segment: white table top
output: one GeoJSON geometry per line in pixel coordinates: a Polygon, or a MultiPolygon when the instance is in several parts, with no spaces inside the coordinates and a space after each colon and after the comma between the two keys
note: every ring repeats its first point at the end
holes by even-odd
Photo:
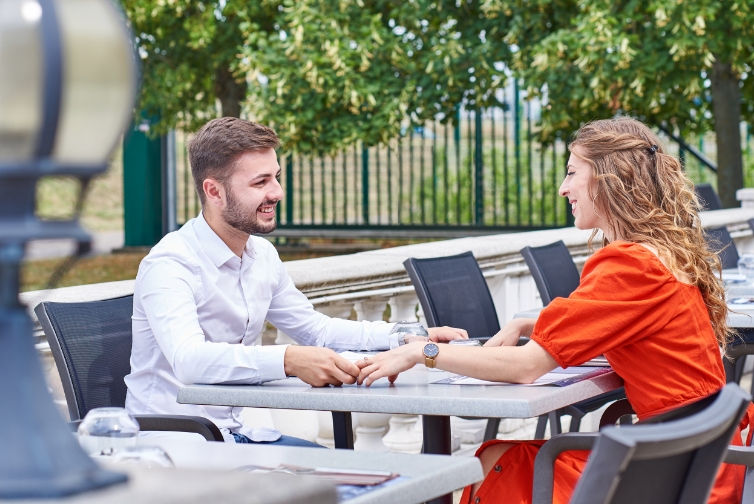
{"type": "MultiPolygon", "coordinates": [[[[409,478],[347,501],[350,504],[390,504],[398,502],[409,504],[424,502],[481,480],[483,476],[479,460],[475,457],[456,457],[436,455],[412,455],[392,453],[355,452],[351,450],[338,450],[208,442],[146,437],[140,437],[138,443],[148,445],[158,445],[166,451],[178,468],[228,471],[251,465],[270,467],[286,464],[308,467],[322,467],[370,470],[388,470],[409,478]]],[[[307,500],[307,504],[316,502],[307,500]]],[[[290,476],[298,479],[302,477],[290,476]]]]}
{"type": "Polygon", "coordinates": [[[563,387],[551,386],[489,385],[462,385],[432,384],[428,382],[449,375],[444,372],[430,372],[421,364],[402,374],[392,386],[386,378],[380,379],[370,387],[351,385],[336,387],[313,388],[296,378],[275,381],[260,385],[193,385],[180,388],[178,395],[178,403],[290,409],[450,416],[467,416],[485,418],[531,418],[621,387],[623,383],[621,378],[612,372],[563,387]]]}
{"type": "Polygon", "coordinates": [[[305,502],[309,504],[337,504],[336,487],[331,483],[300,478],[293,480],[294,476],[282,474],[253,474],[224,472],[181,468],[171,469],[107,465],[110,470],[128,473],[128,482],[57,499],[39,499],[3,500],[4,503],[33,504],[201,504],[218,501],[224,504],[289,504],[293,502],[305,502]]]}

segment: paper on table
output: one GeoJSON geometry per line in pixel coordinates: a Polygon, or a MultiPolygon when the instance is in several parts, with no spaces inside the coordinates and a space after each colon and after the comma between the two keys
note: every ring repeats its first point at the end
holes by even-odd
{"type": "Polygon", "coordinates": [[[566,369],[558,368],[544,375],[530,384],[519,384],[504,382],[497,382],[478,379],[455,374],[448,377],[437,379],[429,383],[435,384],[476,385],[514,386],[540,386],[544,385],[565,386],[612,371],[611,367],[594,367],[580,366],[578,367],[571,367],[566,369]]]}

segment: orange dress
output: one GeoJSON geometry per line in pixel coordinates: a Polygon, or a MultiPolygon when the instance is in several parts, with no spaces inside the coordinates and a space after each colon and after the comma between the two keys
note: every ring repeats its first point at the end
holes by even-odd
{"type": "MultiPolygon", "coordinates": [[[[603,353],[616,372],[624,379],[626,396],[639,418],[648,418],[718,391],[726,382],[719,349],[701,293],[697,287],[679,282],[651,251],[636,243],[614,242],[596,252],[584,265],[580,286],[567,298],[557,298],[540,314],[531,338],[544,348],[562,367],[577,366],[603,353]]],[[[492,444],[504,442],[516,444],[501,456],[476,493],[475,503],[531,503],[534,459],[543,441],[493,441],[482,444],[476,455],[492,444]]],[[[554,503],[567,504],[587,461],[589,451],[570,451],[562,454],[556,461],[554,477],[554,503]]],[[[724,464],[720,470],[709,503],[740,503],[744,472],[744,467],[724,464]]],[[[742,424],[742,430],[748,424],[754,408],[750,408],[742,424]]],[[[461,503],[469,502],[471,488],[466,487],[461,503]]],[[[741,445],[740,434],[731,442],[741,445]]]]}

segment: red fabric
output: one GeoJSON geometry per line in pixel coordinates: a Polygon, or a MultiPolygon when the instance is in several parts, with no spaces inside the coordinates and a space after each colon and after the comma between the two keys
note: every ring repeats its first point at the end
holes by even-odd
{"type": "MultiPolygon", "coordinates": [[[[624,379],[626,395],[640,419],[647,418],[718,391],[725,383],[724,370],[718,346],[701,293],[697,287],[679,282],[651,251],[635,243],[615,242],[596,252],[584,265],[580,286],[567,298],[556,298],[540,315],[531,338],[547,350],[562,367],[579,365],[603,353],[616,372],[624,379]]],[[[533,463],[542,441],[512,441],[516,445],[504,453],[496,463],[502,467],[500,472],[491,471],[476,494],[480,503],[530,503],[532,498],[533,463]]],[[[566,504],[583,470],[589,452],[565,452],[556,461],[554,504],[566,504]]],[[[744,468],[725,464],[721,469],[709,502],[715,504],[740,503],[744,468]]],[[[741,430],[754,421],[754,408],[750,408],[741,425],[741,430]]],[[[461,503],[469,502],[470,486],[464,492],[461,503]]],[[[477,455],[490,445],[506,441],[491,441],[481,446],[477,455]]],[[[731,443],[741,445],[741,440],[738,434],[731,443]]]]}

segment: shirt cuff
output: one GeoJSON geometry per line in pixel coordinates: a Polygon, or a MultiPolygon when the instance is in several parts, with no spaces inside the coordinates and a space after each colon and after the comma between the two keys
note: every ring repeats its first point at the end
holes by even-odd
{"type": "Polygon", "coordinates": [[[396,323],[383,323],[374,325],[371,336],[371,342],[374,348],[369,348],[369,350],[389,350],[390,347],[388,335],[396,323]]]}
{"type": "Polygon", "coordinates": [[[284,366],[284,356],[288,345],[271,345],[267,346],[257,347],[257,360],[260,382],[267,382],[275,380],[285,379],[286,377],[284,366]]]}

